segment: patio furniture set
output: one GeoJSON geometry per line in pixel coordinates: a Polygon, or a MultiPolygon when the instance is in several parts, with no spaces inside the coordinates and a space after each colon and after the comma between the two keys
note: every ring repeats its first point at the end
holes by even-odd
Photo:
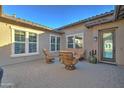
{"type": "MultiPolygon", "coordinates": [[[[65,69],[68,70],[72,70],[76,69],[75,64],[77,64],[79,61],[80,60],[84,58],[84,51],[81,50],[83,49],[74,49],[70,48],[68,49],[67,49],[59,51],[59,61],[63,64],[65,65],[65,69]]],[[[49,63],[47,64],[52,63],[54,62],[54,58],[51,53],[50,53],[48,49],[43,49],[43,52],[45,56],[45,59],[46,63],[49,63]]]]}

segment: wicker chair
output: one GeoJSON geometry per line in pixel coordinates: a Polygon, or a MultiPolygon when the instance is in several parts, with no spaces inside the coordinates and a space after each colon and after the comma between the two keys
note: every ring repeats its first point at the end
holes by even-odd
{"type": "Polygon", "coordinates": [[[54,58],[51,54],[47,49],[43,49],[43,52],[45,56],[45,60],[47,64],[48,63],[49,64],[54,62],[54,58]]]}
{"type": "Polygon", "coordinates": [[[73,53],[71,52],[60,52],[60,57],[59,55],[60,59],[65,66],[65,69],[70,70],[74,70],[76,68],[75,65],[77,62],[78,64],[78,58],[74,57],[73,58],[73,53]]]}

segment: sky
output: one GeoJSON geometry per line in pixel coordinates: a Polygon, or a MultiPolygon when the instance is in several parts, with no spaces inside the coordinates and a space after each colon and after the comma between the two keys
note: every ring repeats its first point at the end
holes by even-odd
{"type": "Polygon", "coordinates": [[[32,21],[32,22],[39,23],[39,24],[47,26],[51,28],[56,28],[72,23],[89,17],[97,15],[102,13],[107,12],[114,9],[114,6],[110,5],[7,5],[3,6],[3,11],[5,14],[9,14],[10,15],[16,14],[17,18],[20,18],[32,21]]]}

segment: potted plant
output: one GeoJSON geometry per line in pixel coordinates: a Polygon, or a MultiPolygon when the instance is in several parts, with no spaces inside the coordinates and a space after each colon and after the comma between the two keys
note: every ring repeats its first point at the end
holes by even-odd
{"type": "Polygon", "coordinates": [[[89,58],[88,59],[90,63],[97,64],[96,51],[97,50],[91,50],[89,53],[89,58]]]}

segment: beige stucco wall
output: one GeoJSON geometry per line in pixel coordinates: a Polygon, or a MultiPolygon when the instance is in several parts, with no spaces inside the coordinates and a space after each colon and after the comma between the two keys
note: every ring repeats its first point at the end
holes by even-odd
{"type": "Polygon", "coordinates": [[[92,31],[88,31],[88,30],[83,24],[79,24],[79,25],[72,26],[61,30],[59,30],[63,32],[66,33],[62,35],[62,41],[61,39],[62,43],[62,49],[65,49],[66,47],[66,36],[68,35],[72,35],[78,33],[83,33],[84,35],[84,48],[86,56],[86,59],[88,57],[88,53],[90,50],[90,48],[92,44],[91,38],[89,37],[92,37],[92,31]]]}
{"type": "MultiPolygon", "coordinates": [[[[61,31],[65,33],[66,34],[62,34],[61,37],[60,49],[62,50],[66,48],[66,36],[78,33],[84,33],[84,49],[86,52],[86,58],[88,58],[88,54],[90,50],[95,49],[97,50],[97,56],[100,62],[100,57],[98,47],[98,40],[96,41],[93,40],[94,35],[95,36],[99,37],[98,35],[98,31],[102,29],[105,29],[115,27],[119,27],[117,28],[116,29],[116,63],[120,65],[124,65],[124,56],[123,58],[124,52],[124,42],[123,44],[124,36],[124,28],[123,23],[124,25],[124,20],[117,20],[119,21],[103,24],[96,26],[95,26],[91,28],[87,28],[83,25],[85,24],[79,24],[74,26],[68,27],[64,29],[60,30],[61,31]]],[[[42,50],[44,48],[48,48],[49,50],[50,44],[49,40],[50,38],[50,34],[54,35],[58,35],[60,34],[44,31],[46,32],[42,31],[35,30],[35,32],[39,33],[39,54],[37,55],[28,56],[16,57],[11,57],[11,53],[12,51],[11,47],[12,41],[12,31],[11,27],[12,25],[5,23],[0,22],[0,65],[5,65],[17,63],[28,61],[39,59],[43,59],[44,58],[42,50]]],[[[53,55],[57,56],[58,53],[52,52],[53,55]]],[[[22,27],[16,26],[18,27],[16,28],[24,28],[22,27]]],[[[40,61],[43,62],[43,60],[40,61]]]]}
{"type": "Polygon", "coordinates": [[[104,29],[116,27],[119,27],[115,29],[116,31],[116,64],[120,65],[124,65],[124,42],[123,44],[124,36],[124,28],[123,23],[124,25],[124,20],[117,20],[119,21],[109,23],[103,24],[96,26],[95,26],[91,28],[86,28],[83,23],[78,25],[73,26],[62,29],[61,31],[65,32],[66,33],[62,35],[62,45],[63,43],[62,49],[66,48],[66,35],[68,35],[78,33],[82,33],[83,31],[84,35],[84,48],[86,52],[86,58],[88,58],[88,54],[90,50],[95,49],[97,50],[97,57],[99,61],[101,61],[99,48],[98,49],[99,45],[99,39],[96,41],[95,42],[93,38],[96,36],[99,37],[98,35],[98,31],[104,29]]]}
{"type": "MultiPolygon", "coordinates": [[[[38,59],[42,59],[44,58],[42,50],[44,48],[48,48],[49,50],[49,43],[50,45],[49,40],[50,34],[55,34],[55,33],[44,31],[46,32],[42,31],[34,30],[36,34],[37,32],[39,35],[39,54],[30,56],[15,57],[11,57],[12,51],[12,47],[11,49],[12,43],[12,31],[11,26],[15,26],[14,27],[16,26],[12,25],[6,23],[0,22],[0,66],[5,65],[17,63],[29,61],[38,59]]],[[[17,26],[15,27],[20,28],[27,29],[27,28],[19,27],[21,26],[17,26]]],[[[29,30],[33,30],[31,29],[29,29],[28,27],[29,30]]],[[[43,60],[40,61],[43,62],[43,60]]],[[[52,53],[55,54],[57,53],[52,53]]]]}
{"type": "MultiPolygon", "coordinates": [[[[123,44],[124,36],[124,28],[123,23],[124,25],[124,20],[117,20],[119,21],[104,24],[102,25],[96,26],[90,29],[91,31],[92,29],[93,35],[98,37],[98,31],[104,29],[115,27],[119,27],[117,28],[115,28],[116,38],[116,63],[120,65],[124,65],[124,42],[123,44]]],[[[98,52],[98,40],[97,42],[91,41],[94,42],[92,46],[93,48],[94,46],[97,50],[98,52]]],[[[99,56],[100,52],[100,51],[96,54],[98,54],[99,61],[100,59],[100,54],[99,56]]]]}

